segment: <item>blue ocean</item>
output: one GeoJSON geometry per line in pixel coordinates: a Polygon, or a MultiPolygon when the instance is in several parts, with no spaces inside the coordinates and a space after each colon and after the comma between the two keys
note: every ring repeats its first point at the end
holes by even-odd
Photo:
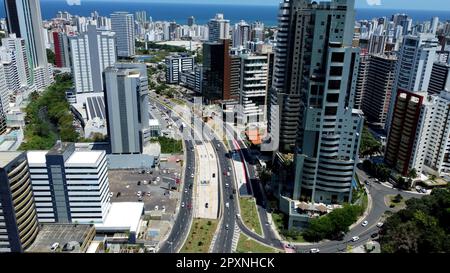
{"type": "MultiPolygon", "coordinates": [[[[96,11],[101,15],[106,16],[115,11],[127,11],[132,12],[144,10],[147,11],[147,15],[152,17],[153,21],[162,20],[168,20],[175,21],[180,24],[186,24],[188,16],[195,16],[197,24],[204,24],[217,13],[224,13],[226,19],[228,19],[233,23],[243,20],[248,22],[261,21],[270,26],[276,26],[277,22],[278,6],[231,5],[209,4],[184,4],[162,3],[135,3],[131,0],[125,0],[121,3],[98,2],[94,1],[85,2],[81,1],[83,5],[68,5],[65,0],[41,0],[41,8],[43,19],[50,19],[54,17],[58,11],[68,11],[69,13],[84,16],[89,16],[91,12],[96,11]]],[[[450,19],[450,11],[393,10],[374,8],[372,9],[357,9],[356,16],[357,20],[377,18],[386,16],[389,17],[393,14],[398,13],[405,13],[409,15],[417,22],[428,21],[434,16],[438,16],[442,22],[450,19]]],[[[2,7],[0,10],[0,17],[5,17],[5,13],[2,7]]],[[[3,6],[3,0],[0,0],[0,5],[3,6]]]]}

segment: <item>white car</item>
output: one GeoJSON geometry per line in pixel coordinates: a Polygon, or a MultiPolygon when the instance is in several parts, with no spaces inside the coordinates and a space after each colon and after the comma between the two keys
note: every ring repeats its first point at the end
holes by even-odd
{"type": "Polygon", "coordinates": [[[109,197],[112,198],[114,194],[113,192],[110,192],[109,197]]]}
{"type": "Polygon", "coordinates": [[[57,243],[52,244],[51,249],[51,251],[54,251],[59,247],[59,243],[55,242],[57,243]]]}
{"type": "Polygon", "coordinates": [[[228,209],[229,207],[229,203],[228,202],[225,204],[228,209]]]}
{"type": "Polygon", "coordinates": [[[383,222],[379,222],[379,224],[378,222],[376,226],[379,228],[380,228],[385,224],[383,222]]]}
{"type": "Polygon", "coordinates": [[[310,248],[310,253],[318,253],[321,251],[319,249],[315,248],[311,249],[310,248]]]}
{"type": "Polygon", "coordinates": [[[364,223],[363,221],[361,225],[364,227],[366,227],[368,225],[368,221],[364,221],[364,223]]]}
{"type": "Polygon", "coordinates": [[[354,236],[353,238],[352,236],[352,241],[355,242],[359,240],[359,237],[358,236],[354,236]]]}
{"type": "Polygon", "coordinates": [[[183,201],[181,204],[182,209],[183,208],[185,207],[185,203],[183,201]]]}

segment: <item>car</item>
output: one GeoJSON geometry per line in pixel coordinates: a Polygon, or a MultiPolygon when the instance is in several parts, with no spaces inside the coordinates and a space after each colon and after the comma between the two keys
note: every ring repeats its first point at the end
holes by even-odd
{"type": "Polygon", "coordinates": [[[227,173],[227,171],[225,171],[224,170],[223,175],[226,175],[227,173]]]}
{"type": "Polygon", "coordinates": [[[309,253],[318,253],[321,251],[319,249],[315,248],[311,249],[310,249],[309,253]]]}
{"type": "Polygon", "coordinates": [[[228,170],[231,171],[231,167],[228,167],[228,170]]]}
{"type": "Polygon", "coordinates": [[[354,236],[354,238],[353,236],[351,241],[355,242],[359,240],[359,237],[358,236],[354,236]]]}
{"type": "Polygon", "coordinates": [[[229,229],[229,225],[227,224],[226,223],[225,229],[228,230],[229,229]]]}
{"type": "Polygon", "coordinates": [[[156,180],[158,182],[160,182],[161,178],[159,177],[157,177],[156,180]]]}
{"type": "Polygon", "coordinates": [[[112,198],[114,194],[113,192],[110,192],[109,197],[112,198]]]}
{"type": "Polygon", "coordinates": [[[141,185],[141,181],[138,181],[137,184],[137,186],[140,186],[141,185]]]}
{"type": "Polygon", "coordinates": [[[380,235],[377,233],[373,233],[371,236],[371,238],[376,238],[380,235]]]}
{"type": "Polygon", "coordinates": [[[183,192],[188,193],[188,189],[184,189],[186,190],[183,192]]]}
{"type": "Polygon", "coordinates": [[[379,224],[378,222],[376,226],[379,228],[380,228],[385,224],[383,222],[379,222],[379,224]]]}
{"type": "Polygon", "coordinates": [[[229,203],[228,202],[225,204],[226,208],[229,208],[229,203]]]}
{"type": "Polygon", "coordinates": [[[225,187],[228,188],[229,186],[228,182],[227,184],[226,182],[225,187]]]}
{"type": "Polygon", "coordinates": [[[191,174],[191,178],[194,178],[194,174],[191,174]]]}
{"type": "Polygon", "coordinates": [[[232,200],[234,199],[233,195],[231,193],[229,198],[232,200]]]}
{"type": "Polygon", "coordinates": [[[367,185],[371,184],[370,183],[368,180],[366,180],[363,182],[367,185]]]}
{"type": "Polygon", "coordinates": [[[208,208],[209,204],[207,203],[205,203],[205,208],[208,208]]]}
{"type": "Polygon", "coordinates": [[[52,244],[51,249],[50,247],[51,251],[57,251],[55,250],[59,247],[59,243],[58,242],[54,242],[56,243],[52,244]]]}
{"type": "Polygon", "coordinates": [[[183,201],[181,204],[182,209],[183,208],[185,207],[185,203],[183,201]]]}
{"type": "Polygon", "coordinates": [[[366,227],[368,225],[368,221],[363,221],[361,225],[364,227],[366,227]]]}
{"type": "Polygon", "coordinates": [[[189,189],[192,189],[193,185],[191,183],[189,186],[189,189]]]}
{"type": "Polygon", "coordinates": [[[422,187],[421,192],[425,194],[427,193],[427,190],[424,188],[423,189],[422,187]]]}
{"type": "Polygon", "coordinates": [[[227,172],[227,176],[229,177],[230,176],[230,172],[227,172]]]}
{"type": "Polygon", "coordinates": [[[234,188],[233,190],[233,194],[236,194],[236,190],[234,188]]]}
{"type": "Polygon", "coordinates": [[[151,196],[151,193],[149,192],[148,191],[146,195],[149,197],[151,196]]]}
{"type": "Polygon", "coordinates": [[[420,193],[422,189],[422,187],[418,186],[415,187],[416,191],[420,193]]]}

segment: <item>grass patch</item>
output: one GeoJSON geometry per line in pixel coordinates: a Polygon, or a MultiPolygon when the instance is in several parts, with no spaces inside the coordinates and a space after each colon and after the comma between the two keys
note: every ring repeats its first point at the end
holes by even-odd
{"type": "Polygon", "coordinates": [[[261,227],[259,216],[257,212],[255,199],[251,198],[241,198],[243,197],[239,198],[241,211],[241,216],[246,226],[253,231],[258,234],[262,236],[262,232],[261,227]]]}
{"type": "Polygon", "coordinates": [[[387,197],[389,202],[388,206],[391,208],[401,207],[400,208],[407,206],[406,205],[406,200],[403,198],[399,198],[402,196],[398,195],[388,195],[387,197]]]}
{"type": "Polygon", "coordinates": [[[218,222],[217,220],[198,219],[194,219],[192,225],[189,235],[185,244],[180,252],[183,253],[208,253],[212,239],[216,230],[218,222]]]}
{"type": "Polygon", "coordinates": [[[179,154],[183,152],[182,140],[176,140],[171,138],[163,137],[159,137],[152,140],[150,141],[154,143],[157,142],[160,144],[161,148],[161,153],[166,154],[179,154]]]}
{"type": "Polygon", "coordinates": [[[173,102],[179,105],[186,105],[186,102],[182,100],[174,98],[170,100],[174,101],[173,102]]]}
{"type": "Polygon", "coordinates": [[[280,252],[270,247],[265,246],[242,234],[241,233],[238,243],[236,252],[239,253],[277,253],[280,252]]]}

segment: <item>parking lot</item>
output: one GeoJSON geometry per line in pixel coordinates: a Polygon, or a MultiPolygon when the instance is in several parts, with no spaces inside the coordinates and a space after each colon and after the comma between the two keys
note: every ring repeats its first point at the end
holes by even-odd
{"type": "Polygon", "coordinates": [[[158,210],[162,210],[168,214],[174,214],[176,206],[177,200],[181,194],[178,190],[178,186],[177,182],[180,183],[181,164],[167,163],[161,162],[161,168],[154,170],[110,170],[109,174],[110,190],[113,194],[111,202],[144,202],[145,211],[158,210]],[[141,197],[138,196],[138,192],[142,192],[141,197]]]}

